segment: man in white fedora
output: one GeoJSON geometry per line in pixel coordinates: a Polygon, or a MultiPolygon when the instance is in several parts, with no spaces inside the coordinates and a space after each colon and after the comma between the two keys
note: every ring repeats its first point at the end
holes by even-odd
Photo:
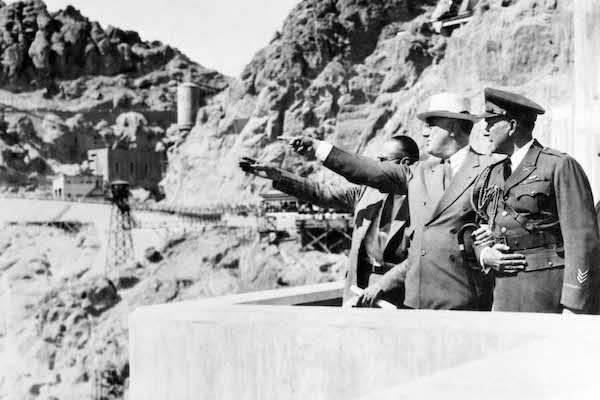
{"type": "Polygon", "coordinates": [[[473,124],[479,119],[470,113],[470,101],[466,97],[450,93],[441,93],[431,97],[428,110],[416,116],[427,124],[422,134],[426,141],[425,149],[432,157],[411,166],[381,163],[363,156],[346,152],[327,143],[306,137],[293,138],[290,143],[299,154],[315,154],[325,166],[354,183],[370,186],[387,193],[402,193],[408,190],[410,226],[405,232],[410,241],[406,273],[399,264],[388,272],[375,284],[367,288],[359,299],[359,303],[366,306],[373,306],[380,297],[404,283],[405,289],[405,307],[419,309],[489,310],[491,306],[492,281],[490,276],[474,270],[464,263],[458,245],[458,233],[465,224],[475,223],[476,215],[470,203],[472,185],[475,178],[484,168],[493,163],[493,159],[475,152],[469,145],[469,139],[473,124]]]}

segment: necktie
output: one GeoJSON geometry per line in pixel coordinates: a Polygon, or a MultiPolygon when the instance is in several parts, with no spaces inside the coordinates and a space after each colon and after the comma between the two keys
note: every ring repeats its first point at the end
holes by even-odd
{"type": "Polygon", "coordinates": [[[380,231],[382,231],[386,233],[389,232],[390,227],[393,217],[392,215],[394,202],[394,194],[387,194],[386,198],[382,207],[381,216],[379,224],[380,231]]]}
{"type": "Polygon", "coordinates": [[[444,174],[443,183],[443,189],[445,190],[449,186],[453,176],[453,170],[449,159],[445,159],[447,160],[442,160],[444,174]]]}
{"type": "Polygon", "coordinates": [[[511,165],[512,165],[510,157],[508,157],[505,161],[503,167],[503,175],[505,182],[512,173],[512,169],[511,165]]]}

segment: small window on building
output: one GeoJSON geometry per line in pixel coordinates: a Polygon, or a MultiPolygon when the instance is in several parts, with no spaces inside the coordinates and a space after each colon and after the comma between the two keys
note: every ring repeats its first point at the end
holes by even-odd
{"type": "Polygon", "coordinates": [[[130,174],[133,174],[134,172],[134,164],[132,163],[130,163],[130,174]]]}
{"type": "Polygon", "coordinates": [[[145,164],[144,167],[144,174],[146,178],[148,175],[148,164],[145,164]]]}
{"type": "Polygon", "coordinates": [[[119,163],[117,163],[119,162],[115,163],[115,171],[118,175],[119,171],[119,163]]]}

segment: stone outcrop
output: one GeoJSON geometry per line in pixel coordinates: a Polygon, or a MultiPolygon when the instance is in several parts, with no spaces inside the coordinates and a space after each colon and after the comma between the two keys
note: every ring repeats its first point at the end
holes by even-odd
{"type": "MultiPolygon", "coordinates": [[[[47,180],[64,165],[81,164],[86,158],[87,150],[104,147],[165,151],[173,143],[163,140],[165,130],[175,122],[177,87],[180,82],[191,81],[211,87],[218,91],[226,88],[229,79],[192,61],[175,48],[157,41],[151,42],[143,41],[137,33],[110,26],[104,27],[98,22],[90,20],[74,7],[70,6],[55,12],[49,11],[42,0],[22,0],[0,5],[0,148],[5,168],[0,174],[0,184],[13,185],[26,182],[26,175],[34,172],[42,175],[47,180]],[[36,153],[23,151],[29,147],[35,149],[36,153]]],[[[207,92],[202,92],[202,101],[206,102],[207,92]]]]}
{"type": "MultiPolygon", "coordinates": [[[[136,78],[161,69],[172,60],[176,59],[190,67],[194,66],[178,50],[159,42],[143,42],[136,32],[123,30],[110,26],[104,29],[97,21],[91,21],[72,5],[56,12],[49,12],[43,0],[23,0],[0,7],[0,56],[2,62],[0,80],[4,87],[19,90],[30,90],[32,80],[42,87],[52,80],[69,80],[89,75],[114,76],[120,74],[127,74],[136,78]]],[[[190,70],[190,75],[200,71],[190,70]]]]}

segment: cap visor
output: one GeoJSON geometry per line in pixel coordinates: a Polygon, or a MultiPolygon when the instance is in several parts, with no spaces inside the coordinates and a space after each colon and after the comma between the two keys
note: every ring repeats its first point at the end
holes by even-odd
{"type": "Polygon", "coordinates": [[[500,114],[489,112],[485,112],[483,113],[478,115],[478,118],[481,119],[489,118],[503,115],[501,114],[500,114]]]}

